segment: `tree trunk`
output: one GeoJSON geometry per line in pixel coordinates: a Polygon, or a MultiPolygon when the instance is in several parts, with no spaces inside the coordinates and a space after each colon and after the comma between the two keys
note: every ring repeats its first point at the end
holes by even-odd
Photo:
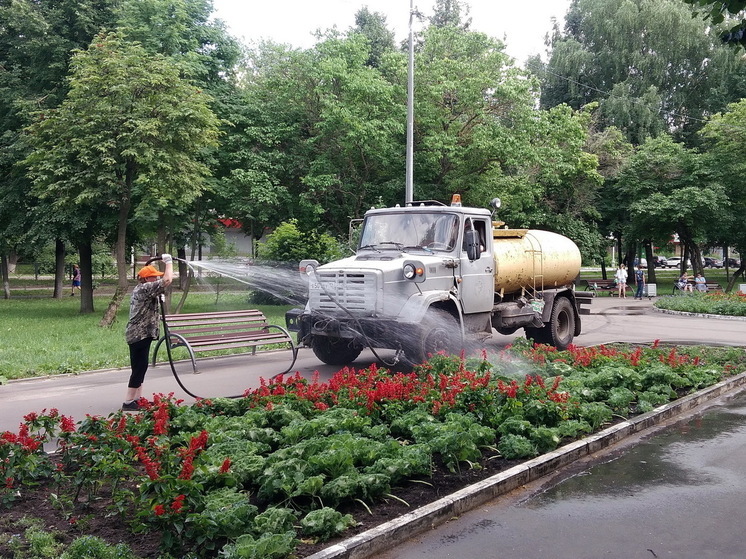
{"type": "Polygon", "coordinates": [[[65,257],[66,251],[64,242],[58,238],[55,241],[55,275],[53,297],[55,299],[60,298],[64,295],[65,271],[65,257]]]}
{"type": "Polygon", "coordinates": [[[0,273],[2,276],[4,299],[10,299],[9,271],[9,264],[8,257],[4,251],[0,256],[0,273]]]}
{"type": "Polygon", "coordinates": [[[741,259],[741,265],[729,280],[726,289],[726,293],[731,293],[735,285],[736,281],[740,276],[746,278],[746,263],[741,259]]]}
{"type": "MultiPolygon", "coordinates": [[[[165,220],[162,211],[159,211],[158,217],[157,242],[157,247],[158,255],[168,252],[168,235],[164,226],[165,220]]],[[[171,314],[171,298],[173,286],[173,282],[166,290],[163,298],[165,314],[171,314]]]]}
{"type": "Polygon", "coordinates": [[[646,274],[648,283],[656,283],[655,265],[653,259],[653,248],[652,244],[650,240],[645,240],[644,243],[647,265],[647,269],[646,274]]]}
{"type": "Polygon", "coordinates": [[[183,290],[188,288],[189,278],[189,269],[186,263],[187,259],[186,251],[185,247],[179,247],[177,250],[177,256],[179,259],[178,263],[179,281],[179,288],[183,290]]]}
{"type": "Polygon", "coordinates": [[[80,306],[80,314],[88,314],[94,312],[93,287],[92,252],[92,245],[91,240],[78,244],[79,263],[81,275],[80,306]]]}
{"type": "Polygon", "coordinates": [[[127,225],[131,203],[130,195],[131,191],[131,175],[135,172],[129,170],[129,164],[127,174],[125,192],[122,197],[119,210],[117,234],[115,245],[115,254],[117,269],[117,287],[114,295],[109,303],[105,312],[99,324],[102,327],[111,327],[114,322],[121,303],[129,288],[127,255],[126,250],[126,235],[127,225]]]}

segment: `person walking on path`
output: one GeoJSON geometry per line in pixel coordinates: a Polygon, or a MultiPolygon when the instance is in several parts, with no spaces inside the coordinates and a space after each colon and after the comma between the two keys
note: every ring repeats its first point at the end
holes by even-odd
{"type": "Polygon", "coordinates": [[[615,274],[615,279],[617,284],[618,292],[618,296],[621,298],[626,298],[626,294],[627,280],[628,275],[625,264],[620,264],[615,274]]]}
{"type": "Polygon", "coordinates": [[[73,271],[72,288],[71,296],[75,296],[76,290],[80,291],[81,279],[81,274],[79,266],[76,263],[73,267],[73,271]]]}
{"type": "Polygon", "coordinates": [[[122,410],[129,411],[138,411],[140,407],[138,401],[142,396],[142,386],[148,367],[149,354],[152,341],[159,337],[159,314],[158,299],[172,282],[173,278],[172,256],[168,254],[162,254],[161,258],[165,265],[165,272],[161,272],[151,265],[144,266],[138,273],[138,284],[132,292],[128,322],[125,329],[125,339],[129,347],[131,367],[131,373],[128,383],[125,399],[122,405],[122,410]]]}
{"type": "Polygon", "coordinates": [[[636,291],[635,298],[636,299],[642,300],[644,291],[645,281],[645,275],[644,270],[641,264],[639,264],[635,273],[635,279],[637,287],[636,291]]]}

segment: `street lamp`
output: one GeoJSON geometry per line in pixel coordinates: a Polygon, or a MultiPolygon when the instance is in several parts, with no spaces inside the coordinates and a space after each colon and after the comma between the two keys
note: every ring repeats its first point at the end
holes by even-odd
{"type": "Polygon", "coordinates": [[[414,113],[413,106],[414,84],[414,50],[412,25],[415,14],[413,0],[410,0],[409,37],[408,80],[407,115],[406,159],[406,167],[405,172],[406,176],[405,191],[405,204],[413,201],[413,127],[414,113]]]}

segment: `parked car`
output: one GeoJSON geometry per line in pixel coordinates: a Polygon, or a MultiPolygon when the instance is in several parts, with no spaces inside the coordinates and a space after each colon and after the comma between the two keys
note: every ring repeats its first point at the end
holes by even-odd
{"type": "Polygon", "coordinates": [[[728,264],[727,264],[729,268],[736,268],[740,267],[740,261],[736,259],[732,258],[728,258],[727,260],[728,264]]]}
{"type": "MultiPolygon", "coordinates": [[[[682,257],[672,257],[667,259],[666,268],[680,268],[682,260],[682,257]]],[[[687,259],[687,269],[691,267],[691,261],[687,259]]]]}
{"type": "Polygon", "coordinates": [[[638,264],[641,262],[643,268],[647,269],[648,265],[647,264],[647,260],[644,258],[640,259],[642,260],[636,258],[634,261],[634,268],[637,268],[638,264]]]}
{"type": "Polygon", "coordinates": [[[707,268],[722,268],[724,264],[722,260],[717,259],[710,257],[704,257],[703,262],[704,260],[704,267],[707,268]]]}
{"type": "Polygon", "coordinates": [[[653,259],[654,267],[659,268],[663,268],[667,266],[667,258],[663,256],[654,256],[653,259]]]}

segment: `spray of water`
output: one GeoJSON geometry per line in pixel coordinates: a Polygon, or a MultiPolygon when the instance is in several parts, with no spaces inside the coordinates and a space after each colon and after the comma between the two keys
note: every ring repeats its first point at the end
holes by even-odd
{"type": "Polygon", "coordinates": [[[307,284],[299,274],[296,265],[274,265],[256,264],[244,259],[234,258],[236,259],[214,259],[203,261],[191,261],[186,264],[192,269],[194,276],[201,285],[211,285],[205,280],[206,276],[219,276],[230,279],[245,285],[251,289],[263,292],[289,304],[305,305],[307,294],[307,284]]]}

